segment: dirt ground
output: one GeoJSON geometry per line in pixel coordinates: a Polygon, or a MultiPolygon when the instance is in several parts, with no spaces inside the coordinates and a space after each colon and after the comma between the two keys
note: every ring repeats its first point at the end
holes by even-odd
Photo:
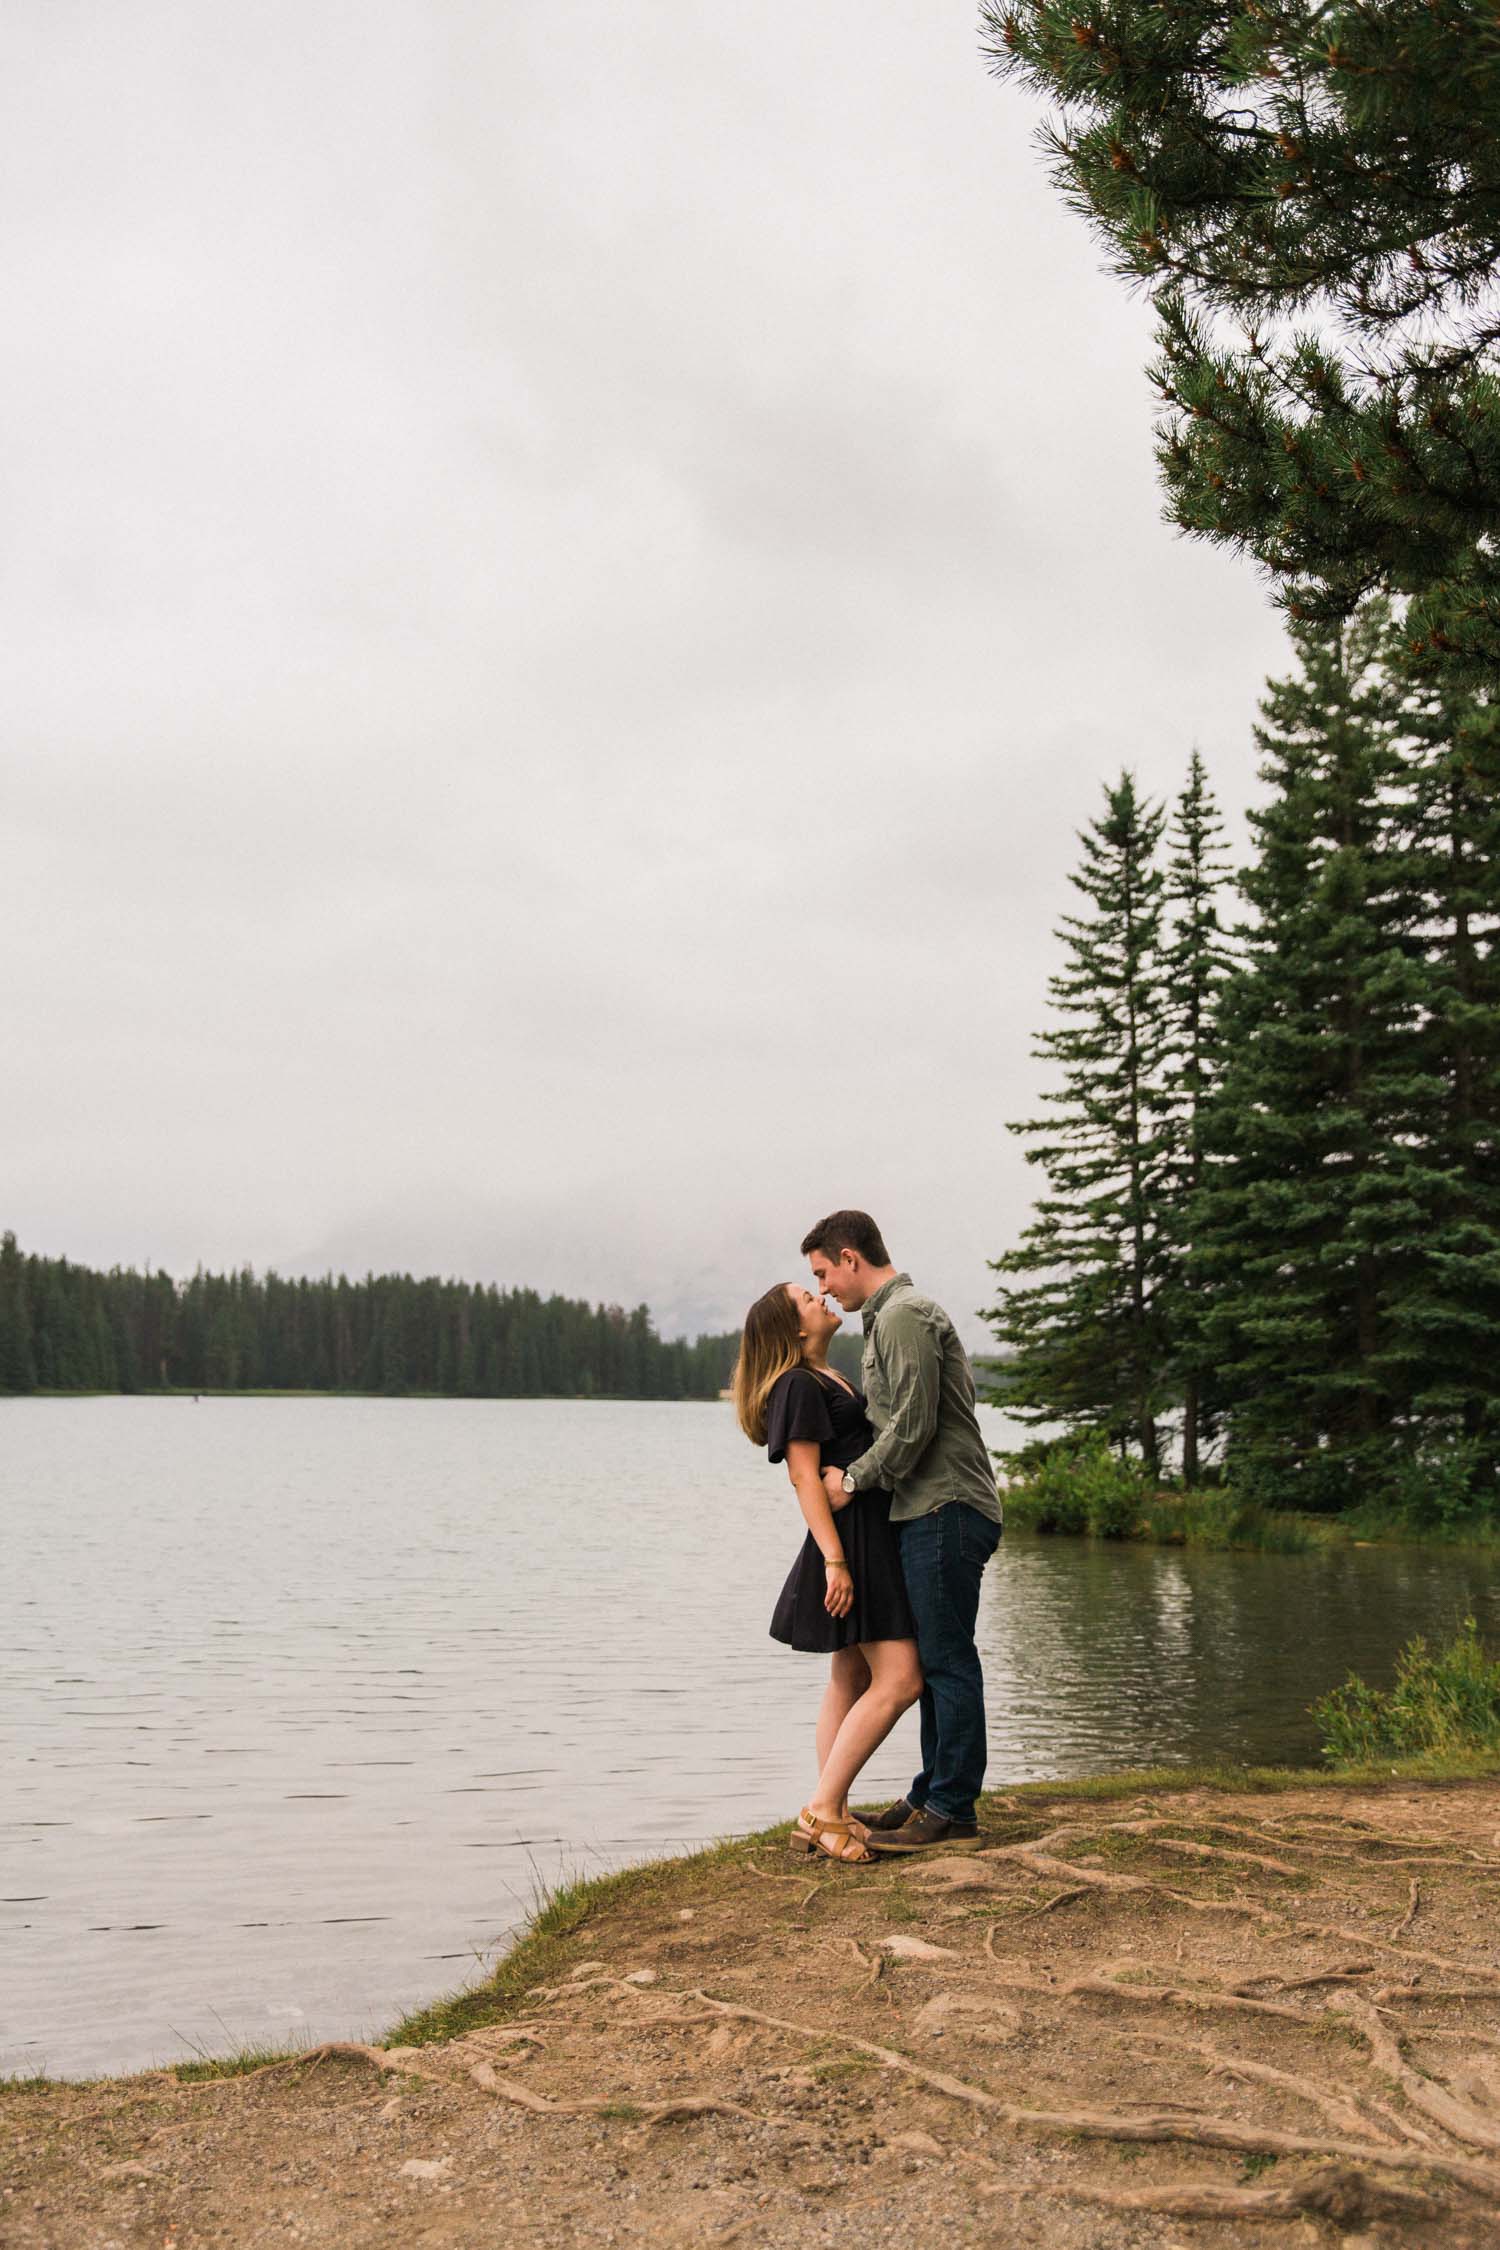
{"type": "Polygon", "coordinates": [[[1370,1788],[1163,1792],[1108,1801],[992,1798],[983,1850],[860,1870],[797,1862],[767,1845],[654,1869],[591,1904],[577,1928],[528,1946],[517,1961],[537,1982],[470,2001],[464,2035],[414,2047],[322,2050],[255,2074],[182,2083],[168,2072],[83,2086],[11,2087],[0,2098],[0,2238],[9,2250],[191,2250],[196,2244],[523,2245],[617,2244],[1123,2246],[1500,2246],[1500,1782],[1370,1788]]]}

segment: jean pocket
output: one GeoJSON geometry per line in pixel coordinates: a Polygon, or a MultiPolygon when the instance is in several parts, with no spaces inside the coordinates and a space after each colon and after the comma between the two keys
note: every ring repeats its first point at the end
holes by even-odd
{"type": "Polygon", "coordinates": [[[982,1568],[995,1553],[1000,1537],[1000,1527],[993,1520],[962,1503],[959,1518],[959,1552],[965,1562],[982,1568]]]}

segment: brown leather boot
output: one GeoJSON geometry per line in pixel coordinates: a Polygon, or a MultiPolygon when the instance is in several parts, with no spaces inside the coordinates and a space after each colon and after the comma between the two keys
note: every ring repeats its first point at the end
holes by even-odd
{"type": "Polygon", "coordinates": [[[864,1819],[863,1825],[867,1830],[876,1832],[897,1830],[913,1817],[918,1808],[913,1807],[908,1799],[904,1797],[883,1810],[864,1819]]]}
{"type": "Polygon", "coordinates": [[[913,1813],[899,1828],[879,1831],[872,1822],[868,1843],[871,1850],[883,1856],[923,1851],[939,1847],[949,1850],[976,1849],[981,1841],[977,1821],[953,1821],[925,1809],[913,1813]]]}

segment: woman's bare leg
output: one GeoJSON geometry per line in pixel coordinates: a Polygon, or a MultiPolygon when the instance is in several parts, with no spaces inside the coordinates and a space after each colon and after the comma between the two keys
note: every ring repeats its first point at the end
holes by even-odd
{"type": "Polygon", "coordinates": [[[809,1807],[815,1816],[827,1820],[844,1818],[849,1791],[858,1774],[901,1715],[921,1694],[922,1678],[914,1640],[863,1643],[861,1651],[870,1673],[870,1685],[850,1706],[822,1762],[817,1789],[809,1807]]]}
{"type": "MultiPolygon", "coordinates": [[[[820,1775],[827,1762],[838,1734],[850,1710],[871,1684],[871,1672],[863,1652],[857,1645],[834,1652],[829,1680],[819,1711],[816,1735],[817,1764],[820,1775]]],[[[847,1806],[840,1808],[840,1817],[846,1816],[847,1806]]]]}

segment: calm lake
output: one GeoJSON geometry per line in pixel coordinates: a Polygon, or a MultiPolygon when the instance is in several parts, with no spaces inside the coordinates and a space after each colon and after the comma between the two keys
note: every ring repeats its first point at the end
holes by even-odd
{"type": "MultiPolygon", "coordinates": [[[[772,1823],[805,1802],[822,1659],[795,1656],[767,1639],[770,1608],[802,1533],[789,1484],[742,1440],[727,1406],[610,1403],[106,1398],[0,1402],[0,1620],[4,1793],[0,1806],[0,2071],[90,2075],[248,2045],[381,2034],[402,2011],[473,1980],[493,1962],[543,1884],[772,1823]]],[[[1315,1755],[1306,1704],[1354,1667],[1385,1680],[1400,1641],[1471,1614],[1500,1635],[1500,1564],[1478,1555],[1368,1549],[1321,1557],[1207,1554],[1008,1538],[987,1575],[979,1632],[989,1686],[991,1784],[1217,1756],[1295,1762],[1315,1755]]],[[[916,1764],[913,1714],[867,1773],[868,1796],[899,1793],[916,1764]]]]}

